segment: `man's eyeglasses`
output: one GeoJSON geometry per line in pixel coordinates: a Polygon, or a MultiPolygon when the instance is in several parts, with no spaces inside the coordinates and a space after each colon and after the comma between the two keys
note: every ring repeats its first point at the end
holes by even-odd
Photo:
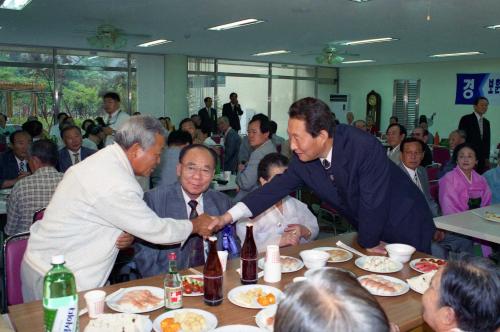
{"type": "Polygon", "coordinates": [[[213,176],[214,170],[213,168],[203,167],[196,166],[192,165],[184,165],[183,163],[183,166],[186,172],[189,176],[192,176],[198,173],[202,175],[201,176],[205,177],[209,177],[213,176]]]}

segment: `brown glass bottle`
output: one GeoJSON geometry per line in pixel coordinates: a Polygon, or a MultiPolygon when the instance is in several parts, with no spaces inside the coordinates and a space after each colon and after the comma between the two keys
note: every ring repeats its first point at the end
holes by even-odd
{"type": "Polygon", "coordinates": [[[209,251],[206,263],[205,264],[203,274],[204,272],[204,302],[208,305],[212,306],[216,306],[221,304],[223,300],[223,272],[221,263],[218,256],[216,242],[217,244],[217,238],[213,236],[209,238],[209,251]]]}
{"type": "Polygon", "coordinates": [[[258,280],[257,273],[257,250],[253,235],[253,224],[248,223],[246,227],[246,235],[241,251],[241,277],[240,279],[242,284],[256,284],[258,280]]]}

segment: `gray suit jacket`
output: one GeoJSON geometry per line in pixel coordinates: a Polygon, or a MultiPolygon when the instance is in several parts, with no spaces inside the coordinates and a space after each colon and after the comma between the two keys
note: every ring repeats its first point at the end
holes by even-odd
{"type": "Polygon", "coordinates": [[[241,139],[238,133],[234,129],[230,128],[228,131],[224,141],[224,157],[223,170],[226,171],[236,172],[238,167],[238,159],[241,143],[241,139]]]}
{"type": "MultiPolygon", "coordinates": [[[[186,241],[182,247],[178,244],[174,245],[156,245],[140,240],[136,241],[134,245],[135,251],[134,261],[139,272],[144,277],[148,277],[160,274],[165,274],[168,270],[168,261],[167,256],[169,252],[176,252],[177,256],[177,268],[180,270],[191,267],[189,260],[189,254],[193,249],[196,235],[191,235],[186,241]]],[[[168,217],[176,219],[188,219],[186,205],[179,182],[166,186],[160,186],[145,193],[144,199],[147,204],[158,216],[163,218],[168,217]]],[[[203,195],[203,200],[204,212],[210,215],[220,215],[226,212],[231,206],[231,201],[225,194],[209,189],[203,195]]],[[[223,231],[217,233],[218,240],[217,242],[218,250],[222,250],[222,241],[223,231]]],[[[235,239],[237,238],[233,228],[233,235],[235,239]]],[[[143,226],[147,229],[147,224],[143,226]]]]}
{"type": "Polygon", "coordinates": [[[238,202],[249,193],[254,190],[258,188],[258,176],[257,172],[258,166],[263,157],[271,153],[277,152],[276,148],[272,141],[268,140],[266,142],[251,153],[250,158],[244,170],[237,175],[236,182],[240,189],[233,201],[238,202]]]}
{"type": "Polygon", "coordinates": [[[397,165],[399,165],[401,162],[400,157],[401,153],[400,149],[400,145],[399,145],[392,150],[393,151],[388,152],[388,158],[392,161],[397,165]]]}
{"type": "MultiPolygon", "coordinates": [[[[423,193],[426,199],[428,205],[433,216],[433,217],[437,217],[439,215],[438,208],[438,204],[435,202],[430,193],[429,182],[428,178],[427,173],[424,167],[420,166],[416,169],[416,170],[422,189],[422,193],[423,193]]],[[[400,162],[399,165],[400,167],[408,177],[410,175],[404,166],[402,162],[400,162]]]]}

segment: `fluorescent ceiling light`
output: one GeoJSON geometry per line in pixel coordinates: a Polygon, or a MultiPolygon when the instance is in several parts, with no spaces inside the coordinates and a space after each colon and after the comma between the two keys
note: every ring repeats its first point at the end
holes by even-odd
{"type": "Polygon", "coordinates": [[[276,51],[263,52],[259,53],[253,54],[253,56],[265,56],[269,55],[286,54],[291,52],[287,50],[278,50],[276,51]]]}
{"type": "MultiPolygon", "coordinates": [[[[0,8],[4,9],[21,10],[31,2],[31,0],[5,0],[0,6],[0,8]]],[[[0,3],[2,2],[1,0],[0,3]]]]}
{"type": "Polygon", "coordinates": [[[250,25],[259,24],[257,23],[262,23],[265,21],[254,19],[245,19],[243,20],[226,24],[208,28],[208,30],[220,31],[225,30],[242,27],[250,25]]]}
{"type": "Polygon", "coordinates": [[[500,24],[498,24],[496,25],[486,26],[486,28],[495,30],[496,29],[500,29],[500,24]]]}
{"type": "Polygon", "coordinates": [[[351,41],[342,43],[342,45],[348,46],[351,45],[356,45],[369,44],[373,43],[386,42],[398,40],[399,39],[388,37],[386,37],[384,38],[369,39],[365,40],[351,41]]]}
{"type": "Polygon", "coordinates": [[[451,57],[462,56],[475,55],[479,55],[484,54],[483,52],[473,51],[471,52],[466,52],[454,53],[442,54],[438,54],[430,55],[430,57],[434,57],[438,58],[443,57],[451,57]]]}
{"type": "Polygon", "coordinates": [[[150,47],[159,45],[164,44],[172,42],[171,41],[164,39],[158,39],[160,40],[156,40],[144,43],[137,45],[139,47],[150,47]]]}
{"type": "Polygon", "coordinates": [[[349,0],[351,1],[360,3],[365,2],[371,1],[369,0],[349,0]]]}
{"type": "Polygon", "coordinates": [[[367,63],[376,62],[373,60],[354,60],[352,61],[344,61],[340,63],[344,64],[348,64],[363,63],[367,63]]]}
{"type": "Polygon", "coordinates": [[[94,55],[96,56],[92,56],[87,59],[88,60],[90,60],[98,58],[100,56],[94,55]]]}

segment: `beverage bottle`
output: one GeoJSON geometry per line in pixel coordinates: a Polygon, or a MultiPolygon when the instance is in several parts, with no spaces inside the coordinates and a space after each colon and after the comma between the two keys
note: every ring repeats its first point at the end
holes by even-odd
{"type": "Polygon", "coordinates": [[[58,332],[62,331],[75,332],[79,331],[78,314],[78,294],[76,288],[75,278],[71,271],[64,266],[65,261],[63,255],[52,256],[51,262],[52,267],[47,273],[44,278],[43,297],[44,323],[45,332],[58,332]]]}
{"type": "Polygon", "coordinates": [[[217,238],[213,236],[209,238],[209,251],[206,263],[205,264],[203,273],[204,275],[204,301],[207,305],[212,306],[216,306],[221,304],[223,300],[223,273],[222,266],[219,259],[217,251],[217,238]]]}
{"type": "Polygon", "coordinates": [[[164,279],[164,300],[166,309],[177,309],[182,308],[183,304],[182,291],[182,284],[180,276],[177,270],[176,263],[176,253],[171,251],[168,255],[169,262],[169,266],[168,271],[164,279]]]}
{"type": "Polygon", "coordinates": [[[438,132],[436,132],[434,136],[434,145],[439,145],[440,141],[440,138],[438,132]]]}
{"type": "Polygon", "coordinates": [[[242,284],[256,284],[258,280],[257,273],[257,250],[255,242],[253,236],[253,224],[249,222],[246,226],[246,236],[243,245],[241,249],[241,280],[240,278],[242,284]]]}

